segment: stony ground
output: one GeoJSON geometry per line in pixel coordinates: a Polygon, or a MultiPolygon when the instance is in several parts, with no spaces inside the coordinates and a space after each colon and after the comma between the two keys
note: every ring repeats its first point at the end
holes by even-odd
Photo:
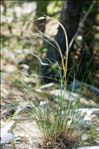
{"type": "MultiPolygon", "coordinates": [[[[2,31],[2,40],[1,59],[2,57],[1,64],[1,121],[1,139],[2,149],[40,149],[39,141],[41,140],[41,136],[40,131],[37,127],[33,118],[28,113],[24,112],[31,107],[30,100],[36,103],[38,107],[42,108],[49,107],[53,108],[58,101],[58,97],[60,93],[60,85],[55,84],[53,83],[42,85],[40,75],[40,65],[38,61],[31,53],[31,47],[34,54],[37,47],[37,43],[35,43],[31,46],[32,42],[31,35],[27,30],[29,23],[33,18],[30,17],[29,22],[24,23],[24,27],[22,29],[22,23],[18,19],[26,12],[33,15],[32,17],[36,14],[35,13],[36,6],[34,2],[32,2],[32,8],[31,3],[25,4],[20,7],[15,7],[14,9],[10,8],[7,10],[8,14],[7,16],[2,13],[2,22],[1,21],[2,28],[1,33],[2,31]],[[15,11],[17,20],[13,20],[15,19],[14,13],[11,15],[13,11],[15,11]],[[31,63],[25,63],[30,59],[31,63]],[[20,15],[18,12],[20,9],[20,15]],[[25,46],[23,45],[25,41],[25,46]],[[27,11],[23,11],[27,9],[27,11]],[[19,35],[23,34],[23,36],[19,35]]],[[[68,90],[64,92],[64,98],[65,102],[71,101],[74,102],[80,98],[81,108],[81,112],[86,114],[85,118],[82,122],[82,127],[88,128],[92,125],[94,125],[98,135],[99,127],[99,90],[97,87],[89,85],[85,83],[77,82],[74,92],[71,92],[71,87],[72,89],[73,82],[68,88],[68,90]],[[83,95],[81,97],[79,90],[80,86],[83,86],[83,89],[86,89],[83,95]]],[[[91,141],[87,140],[87,135],[82,136],[85,145],[92,145],[91,141]]],[[[94,140],[93,146],[94,145],[99,146],[99,134],[94,140]]],[[[48,32],[50,26],[54,24],[55,28],[57,26],[56,22],[50,22],[48,26],[47,31],[48,32]]],[[[94,147],[91,149],[99,149],[94,147]]],[[[2,7],[2,12],[4,8],[2,7]]],[[[56,32],[54,29],[54,34],[56,32]]]]}

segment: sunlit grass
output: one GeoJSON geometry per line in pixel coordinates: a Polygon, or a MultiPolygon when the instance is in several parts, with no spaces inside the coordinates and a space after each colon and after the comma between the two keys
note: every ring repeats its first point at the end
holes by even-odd
{"type": "MultiPolygon", "coordinates": [[[[76,146],[81,139],[81,134],[82,136],[83,131],[80,130],[80,121],[82,118],[81,114],[80,113],[77,109],[78,109],[80,104],[79,100],[79,98],[77,102],[72,102],[70,101],[67,103],[64,102],[64,92],[66,91],[67,87],[67,76],[68,58],[68,40],[66,31],[63,25],[59,22],[58,22],[61,27],[62,28],[65,35],[66,43],[66,49],[65,60],[60,47],[60,46],[56,40],[55,39],[53,40],[47,35],[38,30],[35,26],[36,33],[32,35],[34,35],[40,37],[44,40],[50,44],[54,47],[56,46],[56,49],[59,51],[61,59],[61,66],[57,63],[54,68],[57,73],[59,73],[60,79],[60,95],[59,95],[57,104],[56,104],[54,109],[48,107],[40,108],[35,107],[32,103],[33,109],[29,111],[31,112],[29,113],[33,113],[33,117],[35,117],[36,123],[41,132],[42,136],[41,144],[43,147],[44,148],[53,148],[56,146],[60,148],[62,148],[62,144],[65,147],[72,146],[72,147],[76,146]],[[53,45],[51,42],[52,41],[55,43],[53,45]],[[62,74],[63,71],[63,76],[62,74]],[[47,36],[47,40],[46,38],[47,36]]],[[[52,68],[54,64],[52,62],[52,68]]],[[[52,19],[48,17],[47,19],[52,19]]]]}

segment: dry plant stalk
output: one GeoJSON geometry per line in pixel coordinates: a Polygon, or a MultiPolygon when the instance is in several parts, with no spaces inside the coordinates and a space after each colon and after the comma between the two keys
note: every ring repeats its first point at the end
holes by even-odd
{"type": "MultiPolygon", "coordinates": [[[[66,40],[65,45],[66,46],[65,59],[62,53],[62,51],[58,42],[56,42],[58,41],[54,39],[54,41],[50,38],[52,37],[50,37],[44,33],[39,30],[36,26],[33,26],[33,28],[38,32],[34,34],[34,33],[32,34],[42,38],[44,40],[50,44],[55,48],[57,47],[57,51],[58,50],[60,54],[62,67],[64,76],[64,88],[66,88],[67,84],[67,78],[66,80],[67,76],[68,62],[68,51],[69,53],[68,40],[67,33],[65,28],[62,24],[62,23],[58,21],[58,20],[48,16],[45,16],[45,17],[41,17],[36,20],[37,21],[41,20],[39,19],[44,19],[46,17],[46,19],[50,19],[51,20],[52,19],[58,22],[62,29],[64,33],[65,37],[65,42],[66,40]],[[49,41],[46,39],[44,38],[47,38],[51,40],[49,41]],[[50,41],[53,41],[54,43],[53,45],[50,41]],[[56,47],[54,45],[55,43],[56,47]]],[[[32,22],[35,23],[35,21],[32,22]]]]}

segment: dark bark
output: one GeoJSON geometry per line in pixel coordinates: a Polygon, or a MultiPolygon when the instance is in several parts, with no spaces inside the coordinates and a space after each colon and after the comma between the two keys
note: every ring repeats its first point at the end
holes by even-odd
{"type": "MultiPolygon", "coordinates": [[[[35,18],[37,19],[42,16],[47,15],[47,7],[49,3],[49,1],[41,0],[40,2],[39,0],[35,3],[37,3],[36,15],[35,18]]],[[[45,30],[46,19],[41,19],[41,20],[34,22],[36,23],[36,27],[41,31],[44,32],[45,30]]]]}
{"type": "MultiPolygon", "coordinates": [[[[90,83],[90,77],[92,80],[93,75],[94,77],[95,71],[94,56],[94,31],[93,27],[96,23],[96,18],[98,6],[96,2],[95,5],[95,6],[88,16],[84,23],[83,27],[82,28],[82,38],[83,36],[81,51],[80,50],[80,55],[79,59],[81,60],[79,70],[78,68],[77,76],[79,80],[89,81],[87,82],[90,83]],[[91,78],[90,76],[88,80],[89,71],[91,76],[91,78]]],[[[84,9],[87,10],[88,10],[88,9],[90,6],[92,2],[92,0],[88,1],[87,1],[84,6],[84,9]]]]}

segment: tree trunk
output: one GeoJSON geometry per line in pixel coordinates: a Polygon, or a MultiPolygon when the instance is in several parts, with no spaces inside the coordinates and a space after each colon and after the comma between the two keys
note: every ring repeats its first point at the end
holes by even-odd
{"type": "MultiPolygon", "coordinates": [[[[95,74],[94,56],[94,36],[95,32],[93,26],[95,26],[96,22],[96,18],[98,6],[96,2],[95,5],[91,12],[90,13],[85,21],[83,26],[82,29],[82,38],[83,36],[81,51],[80,50],[80,55],[79,60],[80,58],[80,64],[77,74],[78,79],[81,80],[89,82],[87,83],[92,83],[90,82],[92,78],[95,74]],[[89,76],[90,74],[90,78],[89,76]]],[[[88,9],[90,6],[93,0],[89,0],[91,1],[86,1],[84,5],[84,10],[88,10],[88,9]]]]}

